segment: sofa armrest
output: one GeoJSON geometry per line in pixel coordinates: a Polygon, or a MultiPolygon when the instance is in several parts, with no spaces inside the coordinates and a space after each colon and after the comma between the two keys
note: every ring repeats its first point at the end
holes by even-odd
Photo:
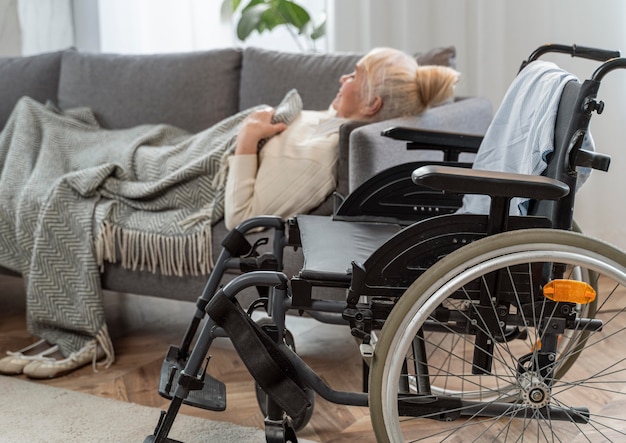
{"type": "Polygon", "coordinates": [[[350,137],[352,132],[356,129],[367,125],[367,122],[359,121],[349,121],[343,124],[342,124],[339,130],[339,138],[338,143],[339,155],[337,167],[337,182],[336,193],[344,197],[348,195],[350,191],[349,182],[349,167],[350,145],[350,137]]]}
{"type": "MultiPolygon", "coordinates": [[[[406,149],[406,141],[392,139],[381,135],[383,131],[395,126],[480,135],[484,135],[491,121],[493,114],[491,103],[485,98],[479,97],[458,99],[451,103],[432,108],[418,116],[393,119],[365,125],[361,123],[351,128],[347,147],[341,144],[346,142],[340,137],[340,158],[347,149],[348,155],[347,166],[348,194],[373,175],[392,166],[413,161],[441,161],[443,157],[441,151],[415,151],[406,149]]],[[[341,159],[338,171],[338,182],[346,179],[341,175],[347,172],[341,169],[341,159]]],[[[460,161],[469,161],[472,157],[461,157],[460,161]]]]}

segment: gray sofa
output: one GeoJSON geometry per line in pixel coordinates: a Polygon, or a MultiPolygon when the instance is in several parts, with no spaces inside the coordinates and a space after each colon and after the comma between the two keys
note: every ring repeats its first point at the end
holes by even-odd
{"type": "MultiPolygon", "coordinates": [[[[0,129],[4,125],[15,103],[25,94],[41,102],[52,100],[62,109],[83,106],[91,107],[103,127],[113,129],[148,123],[169,123],[193,132],[203,129],[241,110],[260,104],[277,105],[288,90],[295,88],[301,95],[305,109],[326,109],[339,89],[339,75],[351,72],[360,54],[295,54],[251,48],[239,49],[231,48],[191,53],[159,55],[123,55],[82,53],[72,49],[29,57],[0,58],[0,129]]],[[[340,129],[340,160],[337,173],[337,193],[345,195],[373,174],[390,166],[416,159],[416,154],[405,150],[404,143],[379,136],[381,130],[398,125],[427,129],[448,130],[483,135],[492,117],[492,105],[484,98],[460,98],[451,103],[431,109],[419,116],[369,124],[350,122],[340,129]]],[[[109,290],[193,301],[197,298],[207,277],[177,277],[127,270],[116,264],[109,264],[102,274],[102,286],[109,290]]],[[[441,48],[418,56],[419,63],[454,65],[455,48],[441,48]]],[[[285,263],[285,272],[289,275],[299,269],[302,260],[297,251],[289,251],[285,263]]],[[[220,251],[220,242],[226,233],[222,222],[213,227],[214,256],[220,251]]],[[[331,214],[333,206],[331,197],[313,212],[320,214],[331,214]]]]}

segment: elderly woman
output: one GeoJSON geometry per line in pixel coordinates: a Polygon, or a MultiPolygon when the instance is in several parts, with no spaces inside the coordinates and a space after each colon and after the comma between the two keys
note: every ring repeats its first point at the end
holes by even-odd
{"type": "Polygon", "coordinates": [[[245,120],[238,136],[234,154],[229,160],[229,175],[226,183],[225,224],[229,229],[251,216],[270,214],[287,217],[316,208],[335,188],[334,166],[338,157],[337,145],[339,125],[346,120],[377,121],[404,116],[417,115],[431,106],[439,104],[451,98],[459,74],[450,68],[435,66],[419,67],[413,57],[392,48],[379,48],[371,51],[356,64],[354,72],[341,77],[339,91],[328,111],[303,111],[292,124],[272,123],[274,110],[270,108],[255,112],[245,120]],[[271,137],[270,141],[259,150],[259,142],[271,137]]]}
{"type": "MultiPolygon", "coordinates": [[[[146,203],[153,204],[156,200],[131,199],[148,184],[160,185],[160,176],[177,176],[181,163],[191,162],[204,189],[221,182],[203,212],[194,207],[182,208],[194,224],[201,220],[199,242],[206,244],[205,228],[223,216],[227,227],[233,227],[243,220],[256,215],[269,214],[286,217],[305,212],[319,205],[335,188],[335,165],[337,161],[338,127],[346,120],[375,121],[421,113],[429,107],[450,99],[459,76],[455,70],[443,67],[419,67],[413,57],[393,49],[378,48],[365,55],[356,65],[353,73],[341,77],[339,92],[327,111],[302,111],[292,104],[300,99],[292,93],[277,109],[265,108],[255,109],[224,121],[233,135],[234,143],[218,150],[215,159],[202,160],[209,164],[221,163],[223,167],[205,170],[196,167],[207,151],[206,142],[214,139],[211,127],[201,133],[189,136],[168,128],[181,143],[159,149],[153,145],[125,148],[118,143],[125,130],[103,132],[87,118],[66,125],[65,131],[81,130],[80,137],[92,137],[80,145],[89,147],[91,139],[104,139],[135,168],[126,174],[117,158],[103,149],[82,156],[80,175],[74,173],[75,156],[71,151],[65,163],[53,148],[53,159],[71,179],[50,182],[67,186],[69,192],[61,195],[74,195],[83,184],[90,183],[81,196],[95,199],[92,214],[116,215],[118,220],[164,227],[148,218],[155,207],[140,214],[123,210],[142,208],[146,203]],[[96,171],[106,178],[96,187],[86,180],[83,171],[96,171]],[[160,159],[170,159],[172,151],[181,154],[170,164],[160,159]],[[149,161],[157,168],[135,167],[149,161]],[[124,182],[126,176],[133,177],[131,182],[124,182]]],[[[45,275],[47,266],[37,266],[42,255],[35,249],[11,267],[28,276],[28,329],[39,341],[0,360],[0,374],[24,374],[33,378],[49,378],[62,375],[103,358],[105,366],[114,362],[114,352],[106,324],[99,285],[98,261],[90,256],[93,250],[104,260],[115,260],[115,245],[104,241],[92,246],[91,227],[78,224],[71,210],[55,211],[54,216],[71,218],[64,223],[71,223],[74,248],[84,246],[80,262],[66,256],[71,265],[63,267],[64,274],[53,281],[45,275]],[[54,283],[54,297],[50,296],[50,283],[54,283]]],[[[174,187],[169,184],[160,188],[149,188],[146,195],[167,203],[167,211],[186,199],[165,198],[174,187]]],[[[40,110],[41,105],[27,101],[20,104],[25,111],[44,113],[54,123],[66,117],[47,110],[40,110]]],[[[105,216],[100,226],[100,238],[110,236],[109,241],[116,242],[122,237],[105,216]]],[[[181,181],[191,198],[198,198],[192,206],[204,204],[193,182],[181,181]]],[[[183,225],[177,207],[170,226],[183,225]]],[[[136,231],[122,242],[135,237],[140,243],[149,241],[136,231]]],[[[42,241],[50,255],[64,252],[49,249],[54,242],[42,241]]],[[[72,204],[71,200],[63,199],[63,205],[72,204]]],[[[135,134],[138,130],[131,128],[126,133],[135,134]]],[[[128,248],[135,257],[136,249],[128,248]]]]}

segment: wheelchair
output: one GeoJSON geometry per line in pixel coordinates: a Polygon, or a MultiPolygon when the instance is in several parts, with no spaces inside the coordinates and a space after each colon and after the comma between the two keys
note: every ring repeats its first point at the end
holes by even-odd
{"type": "Polygon", "coordinates": [[[604,104],[596,98],[602,78],[613,70],[626,68],[626,60],[617,52],[576,46],[546,45],[537,49],[522,65],[521,72],[545,54],[555,52],[602,62],[587,81],[568,80],[560,92],[553,129],[554,146],[542,176],[480,170],[458,162],[460,152],[478,153],[482,137],[392,128],[385,135],[406,140],[410,149],[439,149],[444,152],[443,162],[405,164],[375,176],[346,198],[331,217],[304,215],[288,220],[261,216],[243,222],[228,235],[180,346],[171,346],[162,364],[159,394],[171,400],[167,411],[162,411],[155,430],[144,442],[176,442],[168,436],[182,403],[215,411],[225,409],[226,391],[223,383],[209,375],[208,351],[216,338],[229,338],[257,384],[257,398],[264,415],[267,442],[297,442],[297,431],[306,425],[312,413],[315,394],[338,404],[368,407],[377,442],[426,441],[576,441],[622,441],[626,432],[626,349],[622,344],[626,331],[626,252],[576,231],[572,216],[579,167],[608,171],[609,157],[586,148],[585,141],[591,116],[602,111],[604,104]],[[309,315],[321,321],[347,324],[358,343],[368,376],[362,393],[332,390],[295,352],[293,340],[284,324],[289,311],[309,315]],[[305,266],[292,278],[281,272],[283,248],[302,247],[305,266]],[[263,227],[273,236],[270,254],[252,254],[245,233],[263,227]],[[462,195],[489,195],[488,214],[472,214],[459,212],[462,195]],[[316,288],[341,288],[347,294],[340,300],[315,298],[316,288]],[[528,198],[527,215],[509,215],[514,197],[528,198]],[[236,297],[250,287],[259,295],[245,310],[236,297]],[[244,272],[226,284],[220,284],[225,270],[237,266],[244,272]],[[253,320],[253,312],[267,313],[259,320],[253,320]]]}

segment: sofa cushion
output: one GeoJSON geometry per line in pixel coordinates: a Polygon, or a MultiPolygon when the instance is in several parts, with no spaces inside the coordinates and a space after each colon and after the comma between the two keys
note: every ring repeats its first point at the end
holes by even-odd
{"type": "Polygon", "coordinates": [[[25,57],[0,57],[0,98],[0,129],[4,126],[17,101],[23,96],[28,96],[43,103],[49,100],[56,101],[57,97],[62,51],[25,57]]]}
{"type": "Polygon", "coordinates": [[[244,50],[242,68],[239,108],[244,109],[260,104],[277,105],[288,91],[295,88],[302,98],[304,109],[311,110],[323,110],[328,108],[339,88],[339,76],[352,72],[355,64],[360,59],[360,54],[311,54],[291,53],[268,50],[253,47],[249,47],[244,50]]]}
{"type": "MultiPolygon", "coordinates": [[[[357,61],[361,58],[362,54],[350,53],[312,54],[291,53],[268,50],[252,47],[244,49],[241,77],[241,86],[239,102],[239,110],[260,104],[277,105],[289,89],[297,89],[303,100],[304,109],[313,110],[326,110],[339,90],[339,76],[352,72],[357,61]]],[[[427,52],[414,54],[420,65],[441,65],[455,67],[456,48],[450,47],[435,48],[427,52]]]]}
{"type": "Polygon", "coordinates": [[[125,128],[148,123],[168,123],[193,132],[202,130],[235,113],[238,109],[239,75],[241,64],[241,51],[236,48],[175,54],[137,55],[92,54],[68,51],[63,54],[59,88],[59,106],[63,109],[80,106],[90,107],[104,128],[125,128]]]}

